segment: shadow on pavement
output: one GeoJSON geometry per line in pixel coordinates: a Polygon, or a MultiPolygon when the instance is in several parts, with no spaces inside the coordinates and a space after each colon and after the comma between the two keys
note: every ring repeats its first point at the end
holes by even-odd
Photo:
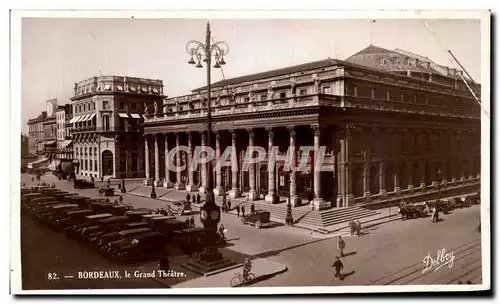
{"type": "Polygon", "coordinates": [[[341,280],[343,280],[352,275],[356,273],[357,272],[353,270],[353,271],[348,272],[350,273],[341,274],[340,279],[341,280]]]}
{"type": "Polygon", "coordinates": [[[344,257],[347,257],[352,255],[356,255],[357,253],[357,251],[354,251],[344,254],[344,257]]]}

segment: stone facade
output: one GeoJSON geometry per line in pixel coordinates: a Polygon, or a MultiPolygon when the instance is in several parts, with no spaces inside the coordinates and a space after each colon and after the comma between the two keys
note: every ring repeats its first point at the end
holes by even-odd
{"type": "Polygon", "coordinates": [[[112,76],[102,76],[87,79],[75,84],[74,91],[75,96],[70,99],[74,117],[69,121],[72,125],[71,133],[73,138],[74,158],[78,164],[76,169],[77,173],[84,176],[105,177],[144,177],[142,145],[143,141],[141,124],[143,119],[143,113],[150,108],[154,108],[154,103],[163,101],[163,83],[159,80],[112,76]]]}
{"type": "MultiPolygon", "coordinates": [[[[269,198],[276,192],[281,196],[290,196],[294,205],[312,200],[319,210],[331,206],[344,207],[357,203],[419,191],[427,191],[438,184],[445,185],[466,183],[478,180],[480,171],[480,108],[466,87],[458,81],[459,73],[441,73],[444,67],[431,67],[413,60],[414,67],[404,66],[386,68],[357,64],[355,55],[346,61],[330,59],[272,71],[225,80],[212,85],[212,108],[213,130],[211,146],[218,154],[229,146],[236,150],[238,159],[233,166],[214,173],[214,187],[227,189],[233,197],[245,192],[251,200],[269,198]],[[251,145],[271,148],[275,144],[283,154],[289,147],[314,146],[315,152],[319,146],[327,146],[325,160],[335,168],[332,172],[315,172],[310,162],[311,172],[283,172],[281,164],[268,169],[266,159],[246,172],[241,171],[242,153],[251,145]]],[[[198,185],[201,193],[207,183],[203,166],[196,172],[170,172],[165,163],[167,146],[183,145],[192,147],[206,144],[206,88],[198,88],[189,95],[166,99],[161,109],[146,116],[144,127],[146,142],[146,177],[157,181],[166,180],[165,185],[198,185]]],[[[192,152],[177,153],[177,163],[190,162],[192,152]]],[[[293,160],[296,164],[301,155],[297,153],[293,160]]],[[[381,56],[371,56],[382,64],[381,56]]],[[[375,50],[368,51],[357,56],[365,55],[375,50]]]]}

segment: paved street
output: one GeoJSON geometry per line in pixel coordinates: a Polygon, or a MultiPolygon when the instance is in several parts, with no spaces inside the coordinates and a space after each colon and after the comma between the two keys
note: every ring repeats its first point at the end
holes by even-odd
{"type": "MultiPolygon", "coordinates": [[[[345,267],[343,273],[347,275],[342,281],[334,277],[331,266],[336,253],[336,237],[326,238],[312,235],[306,230],[281,226],[256,230],[253,226],[244,225],[233,215],[223,216],[221,223],[228,229],[228,237],[231,243],[228,249],[287,265],[287,272],[257,283],[252,286],[275,286],[314,285],[318,286],[372,284],[447,284],[470,280],[476,284],[481,282],[480,234],[476,230],[480,207],[474,206],[470,208],[456,210],[443,217],[443,221],[433,224],[429,218],[395,222],[373,227],[360,237],[345,237],[348,256],[342,259],[345,267]],[[455,257],[452,268],[444,267],[436,271],[432,269],[422,274],[425,266],[421,260],[429,254],[435,258],[438,251],[444,249],[448,252],[453,252],[455,257]]],[[[57,283],[45,281],[46,272],[31,271],[31,269],[74,268],[80,267],[88,269],[89,265],[95,268],[114,266],[98,254],[47,229],[35,227],[23,223],[23,235],[30,230],[30,239],[23,238],[23,271],[26,287],[47,288],[57,283]],[[44,239],[43,245],[33,242],[33,239],[44,239]],[[45,280],[43,284],[39,280],[45,280]]],[[[149,288],[160,287],[158,283],[152,280],[141,279],[132,281],[122,280],[118,283],[111,281],[87,281],[93,286],[77,287],[72,288],[132,288],[149,288]]],[[[124,194],[124,201],[141,207],[154,208],[162,207],[166,202],[124,194]]],[[[59,181],[52,176],[44,176],[43,180],[56,183],[57,187],[75,193],[71,182],[59,181]]],[[[77,192],[93,197],[97,196],[97,189],[85,189],[77,192]]],[[[28,177],[23,174],[23,181],[27,181],[28,177]]],[[[199,226],[198,216],[194,216],[199,226]]]]}

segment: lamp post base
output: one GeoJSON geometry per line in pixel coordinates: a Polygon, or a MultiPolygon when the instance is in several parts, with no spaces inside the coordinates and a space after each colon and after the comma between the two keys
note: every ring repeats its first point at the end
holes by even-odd
{"type": "Polygon", "coordinates": [[[225,193],[224,188],[223,190],[222,186],[216,186],[214,190],[213,191],[215,196],[223,196],[225,193]]]}
{"type": "Polygon", "coordinates": [[[181,182],[178,182],[180,183],[176,183],[174,186],[174,189],[177,190],[183,190],[185,189],[185,185],[181,182]]]}
{"type": "Polygon", "coordinates": [[[167,188],[172,188],[174,187],[174,183],[170,181],[166,181],[166,179],[163,183],[163,187],[169,189],[167,188]]]}
{"type": "Polygon", "coordinates": [[[279,203],[279,196],[275,193],[268,193],[265,197],[265,201],[270,203],[275,204],[279,203]]]}

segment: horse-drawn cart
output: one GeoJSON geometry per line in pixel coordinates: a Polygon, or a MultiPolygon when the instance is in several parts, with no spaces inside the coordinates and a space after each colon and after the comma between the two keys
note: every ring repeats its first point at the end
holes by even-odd
{"type": "Polygon", "coordinates": [[[401,215],[402,220],[417,218],[422,217],[425,213],[425,209],[427,208],[423,205],[418,205],[406,204],[402,206],[401,206],[399,210],[399,212],[401,215]]]}

